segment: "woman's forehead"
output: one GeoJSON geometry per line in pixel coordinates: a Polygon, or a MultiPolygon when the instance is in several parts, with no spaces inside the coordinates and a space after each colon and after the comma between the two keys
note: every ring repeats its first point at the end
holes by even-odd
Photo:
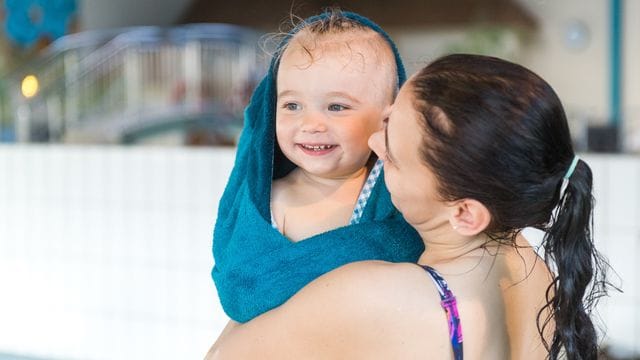
{"type": "Polygon", "coordinates": [[[389,121],[403,121],[399,118],[405,118],[409,116],[417,115],[414,105],[414,98],[410,84],[411,83],[407,83],[402,86],[392,106],[392,112],[389,121]]]}
{"type": "Polygon", "coordinates": [[[401,89],[393,105],[391,114],[389,118],[387,127],[388,145],[391,151],[398,154],[402,153],[406,154],[418,148],[424,134],[418,122],[420,115],[417,111],[414,105],[414,96],[410,86],[404,85],[401,89]]]}

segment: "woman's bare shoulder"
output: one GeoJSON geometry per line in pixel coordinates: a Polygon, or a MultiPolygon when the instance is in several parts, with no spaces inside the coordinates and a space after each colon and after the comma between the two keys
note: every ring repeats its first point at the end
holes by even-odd
{"type": "MultiPolygon", "coordinates": [[[[547,355],[538,332],[538,316],[547,302],[546,294],[553,276],[546,263],[538,254],[535,247],[532,246],[521,236],[516,242],[516,246],[510,248],[505,257],[505,262],[510,280],[504,283],[502,296],[505,306],[505,314],[507,327],[510,334],[511,358],[543,358],[547,355]]],[[[548,327],[545,336],[549,340],[552,327],[548,327]]],[[[542,321],[548,312],[543,311],[542,321]]]]}
{"type": "MultiPolygon", "coordinates": [[[[375,354],[381,358],[424,358],[424,349],[430,349],[432,355],[442,350],[447,356],[450,351],[446,318],[440,304],[439,294],[428,274],[421,267],[411,263],[393,263],[378,261],[365,261],[348,264],[329,273],[318,284],[318,292],[333,287],[333,311],[347,326],[351,326],[354,341],[368,344],[367,349],[370,353],[365,358],[375,354]]],[[[308,298],[312,297],[317,294],[308,294],[308,298]]]]}
{"type": "Polygon", "coordinates": [[[537,248],[529,243],[522,235],[518,235],[515,246],[510,246],[505,248],[504,255],[505,264],[514,285],[523,284],[542,286],[548,286],[552,275],[543,259],[538,252],[537,248]]]}
{"type": "Polygon", "coordinates": [[[322,276],[310,284],[293,297],[306,297],[329,296],[335,298],[334,306],[343,307],[349,307],[353,306],[358,308],[369,307],[373,309],[380,307],[388,310],[391,305],[399,303],[408,304],[413,300],[421,304],[429,303],[430,299],[439,303],[438,294],[425,271],[415,264],[409,263],[393,263],[381,261],[361,261],[348,264],[334,270],[322,276]]]}
{"type": "Polygon", "coordinates": [[[448,351],[447,327],[437,292],[423,270],[414,264],[397,264],[375,261],[364,261],[345,265],[318,278],[301,290],[286,303],[233,330],[219,346],[220,359],[244,357],[249,359],[253,354],[268,358],[332,358],[336,356],[343,358],[419,358],[418,354],[424,349],[433,346],[448,351]]]}

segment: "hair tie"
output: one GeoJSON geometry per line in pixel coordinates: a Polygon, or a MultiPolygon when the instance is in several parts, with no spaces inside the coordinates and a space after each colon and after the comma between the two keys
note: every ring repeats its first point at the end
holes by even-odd
{"type": "Polygon", "coordinates": [[[568,169],[563,178],[562,184],[561,186],[559,199],[563,198],[569,183],[569,180],[573,173],[576,167],[579,160],[580,160],[579,156],[575,155],[568,169]]]}

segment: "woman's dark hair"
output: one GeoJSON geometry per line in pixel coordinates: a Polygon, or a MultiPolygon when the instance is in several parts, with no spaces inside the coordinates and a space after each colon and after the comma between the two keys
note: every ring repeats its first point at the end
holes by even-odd
{"type": "Polygon", "coordinates": [[[564,350],[567,359],[597,359],[597,336],[590,314],[597,301],[607,290],[605,271],[608,265],[594,247],[592,236],[592,173],[585,161],[579,161],[564,193],[560,194],[561,183],[575,156],[565,113],[559,99],[548,83],[526,68],[497,58],[472,55],[450,55],[436,60],[413,77],[410,85],[419,111],[423,118],[423,127],[426,134],[421,151],[422,158],[438,177],[439,192],[444,200],[472,198],[482,202],[492,214],[492,220],[486,232],[493,239],[514,244],[515,237],[524,227],[534,227],[546,231],[543,243],[545,262],[556,272],[546,294],[546,304],[538,314],[538,330],[551,359],[557,359],[564,350]],[[548,325],[554,329],[552,339],[546,339],[543,335],[548,325]]]}

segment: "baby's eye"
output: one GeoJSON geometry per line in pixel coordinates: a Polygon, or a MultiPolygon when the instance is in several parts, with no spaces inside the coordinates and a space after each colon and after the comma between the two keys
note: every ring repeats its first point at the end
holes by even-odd
{"type": "Polygon", "coordinates": [[[349,109],[347,106],[340,104],[331,104],[328,106],[328,110],[331,111],[336,111],[334,112],[343,111],[349,109]]]}
{"type": "Polygon", "coordinates": [[[292,102],[287,102],[282,105],[282,109],[283,108],[290,111],[295,111],[300,110],[300,105],[296,103],[292,102]]]}

